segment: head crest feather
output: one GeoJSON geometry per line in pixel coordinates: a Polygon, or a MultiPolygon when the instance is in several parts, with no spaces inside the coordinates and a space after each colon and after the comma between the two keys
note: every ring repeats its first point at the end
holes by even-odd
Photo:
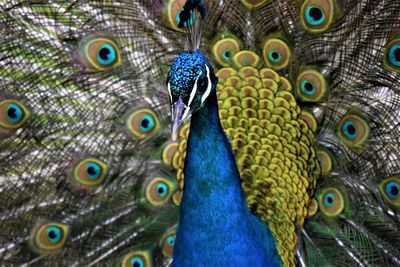
{"type": "Polygon", "coordinates": [[[180,20],[178,26],[178,27],[182,28],[187,26],[187,38],[188,48],[189,52],[193,52],[200,48],[201,36],[202,29],[206,15],[206,6],[204,0],[187,0],[183,8],[183,9],[179,15],[180,20]]]}

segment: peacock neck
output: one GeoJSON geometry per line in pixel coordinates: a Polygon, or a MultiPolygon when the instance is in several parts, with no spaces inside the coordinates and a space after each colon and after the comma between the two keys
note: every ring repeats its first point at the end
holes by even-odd
{"type": "Polygon", "coordinates": [[[185,183],[184,192],[197,192],[192,194],[184,194],[184,199],[188,203],[193,202],[193,204],[198,202],[212,204],[216,204],[214,208],[218,210],[222,208],[219,204],[224,203],[226,204],[225,208],[234,208],[238,210],[248,210],[245,204],[245,198],[242,187],[233,152],[219,120],[217,98],[214,92],[208,99],[203,108],[194,114],[191,120],[190,132],[187,147],[187,152],[184,171],[185,177],[185,183]],[[217,199],[219,203],[214,203],[217,199]]]}
{"type": "Polygon", "coordinates": [[[173,266],[275,266],[279,265],[274,241],[266,224],[262,222],[249,211],[241,183],[233,152],[219,120],[217,99],[214,91],[209,97],[203,108],[192,115],[184,172],[184,190],[181,205],[180,218],[174,252],[173,266]],[[272,256],[268,258],[269,250],[273,250],[272,256]]]}

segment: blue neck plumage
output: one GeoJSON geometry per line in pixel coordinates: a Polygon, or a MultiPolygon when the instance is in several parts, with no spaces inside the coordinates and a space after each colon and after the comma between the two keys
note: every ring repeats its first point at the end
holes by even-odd
{"type": "Polygon", "coordinates": [[[173,266],[264,266],[280,266],[280,260],[276,250],[275,242],[266,224],[249,211],[241,184],[234,156],[229,142],[219,121],[217,100],[215,90],[213,90],[202,109],[192,115],[191,124],[184,170],[185,182],[181,206],[180,219],[174,251],[173,266]]]}

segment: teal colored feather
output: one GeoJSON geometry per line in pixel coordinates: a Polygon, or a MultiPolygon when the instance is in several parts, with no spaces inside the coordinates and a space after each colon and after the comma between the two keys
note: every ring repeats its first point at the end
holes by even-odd
{"type": "MultiPolygon", "coordinates": [[[[199,207],[184,194],[180,208],[180,191],[188,185],[182,181],[184,156],[188,156],[186,165],[194,171],[205,161],[217,171],[225,165],[225,159],[194,153],[197,143],[186,146],[185,125],[178,134],[180,143],[171,140],[171,101],[177,100],[167,91],[172,61],[181,53],[199,47],[220,81],[216,86],[220,120],[226,135],[214,145],[228,149],[230,145],[237,161],[228,156],[230,170],[242,179],[242,190],[237,179],[234,189],[248,199],[240,205],[246,212],[234,215],[253,218],[249,228],[260,230],[269,250],[265,257],[274,262],[277,248],[282,266],[400,266],[400,163],[399,121],[400,109],[400,4],[395,0],[374,1],[370,0],[290,0],[284,1],[212,0],[204,1],[207,11],[200,34],[187,39],[188,24],[179,29],[179,20],[189,16],[191,31],[199,26],[199,14],[181,12],[186,0],[139,0],[69,1],[5,0],[0,3],[0,266],[167,266],[186,255],[185,244],[177,247],[173,256],[173,246],[186,238],[196,244],[195,234],[203,231],[210,236],[207,227],[187,232],[179,231],[179,214],[201,216],[199,207]],[[223,78],[220,69],[231,66],[242,84],[259,85],[239,70],[242,63],[234,56],[243,50],[255,52],[260,59],[260,67],[274,70],[280,80],[275,82],[270,71],[264,82],[279,91],[294,113],[304,116],[316,141],[293,154],[297,160],[307,151],[318,156],[320,173],[310,160],[304,164],[309,175],[319,179],[299,185],[295,175],[262,176],[266,170],[252,166],[267,163],[277,170],[280,163],[267,161],[269,154],[280,154],[276,143],[273,151],[257,145],[263,137],[238,110],[249,108],[262,115],[261,92],[255,98],[252,90],[237,85],[241,94],[236,94],[235,79],[223,78]],[[297,198],[302,189],[305,206],[291,217],[292,205],[279,204],[297,198]],[[218,54],[218,41],[229,39],[231,43],[218,54]],[[290,236],[295,248],[279,239],[290,236]],[[247,140],[239,133],[250,133],[259,134],[247,140]],[[268,51],[268,40],[279,45],[268,51]],[[256,101],[244,101],[244,95],[253,97],[256,101]],[[283,88],[294,93],[292,97],[282,92],[283,88]],[[287,216],[292,224],[279,223],[287,216]],[[277,223],[283,232],[276,233],[277,223]],[[280,191],[282,199],[274,196],[280,191]]],[[[215,243],[221,241],[217,237],[189,250],[194,259],[209,259],[216,255],[215,243]]],[[[187,76],[186,90],[189,97],[196,78],[187,76]]],[[[228,253],[234,253],[234,243],[219,244],[228,253]]],[[[218,199],[226,200],[224,195],[218,195],[211,204],[218,207],[218,199]]],[[[261,130],[278,131],[268,123],[261,130]]],[[[300,136],[306,128],[303,124],[297,127],[300,136]]],[[[204,193],[195,194],[196,201],[201,201],[204,193]]],[[[201,104],[202,90],[194,101],[201,104]]],[[[230,262],[225,258],[217,258],[214,262],[230,262]]],[[[229,237],[235,237],[239,230],[233,229],[229,237]]],[[[213,124],[199,126],[210,131],[213,124]]],[[[211,185],[201,189],[215,192],[211,185]]]]}

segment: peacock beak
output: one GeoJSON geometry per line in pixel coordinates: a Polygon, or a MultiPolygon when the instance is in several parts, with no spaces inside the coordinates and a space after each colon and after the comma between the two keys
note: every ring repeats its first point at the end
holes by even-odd
{"type": "Polygon", "coordinates": [[[190,107],[186,106],[183,102],[181,97],[180,96],[176,102],[172,104],[172,126],[171,131],[172,141],[177,141],[178,137],[179,130],[180,128],[187,119],[189,119],[192,113],[190,107]]]}

